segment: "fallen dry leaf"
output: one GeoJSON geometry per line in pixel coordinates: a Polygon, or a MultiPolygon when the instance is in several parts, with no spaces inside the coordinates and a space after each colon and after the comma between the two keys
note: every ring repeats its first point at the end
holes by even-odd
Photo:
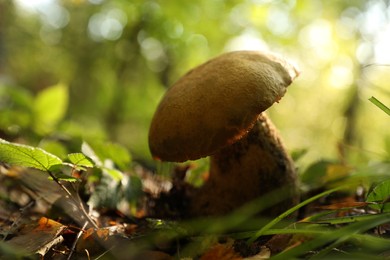
{"type": "Polygon", "coordinates": [[[50,219],[43,217],[38,221],[38,224],[26,226],[23,230],[19,232],[23,235],[19,235],[6,242],[9,246],[17,248],[21,248],[25,252],[29,254],[38,254],[44,256],[49,250],[53,246],[63,241],[61,234],[65,229],[67,227],[60,223],[50,219]]]}
{"type": "Polygon", "coordinates": [[[244,258],[244,260],[256,260],[269,259],[271,256],[271,251],[268,247],[264,246],[262,246],[260,252],[257,254],[256,255],[244,258]]]}
{"type": "Polygon", "coordinates": [[[334,203],[329,205],[319,206],[316,208],[330,210],[335,210],[349,208],[363,207],[368,205],[370,203],[365,202],[351,201],[343,201],[345,202],[334,203]]]}
{"type": "Polygon", "coordinates": [[[207,252],[202,255],[200,259],[203,260],[213,260],[217,259],[232,260],[238,260],[243,259],[242,257],[237,254],[234,250],[234,249],[230,243],[226,243],[228,244],[218,244],[210,248],[207,252]]]}

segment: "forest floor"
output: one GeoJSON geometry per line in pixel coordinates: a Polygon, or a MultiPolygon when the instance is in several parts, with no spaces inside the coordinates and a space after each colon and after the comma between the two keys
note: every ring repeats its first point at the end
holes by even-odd
{"type": "MultiPolygon", "coordinates": [[[[229,216],[213,219],[177,220],[148,217],[145,213],[145,208],[139,207],[130,214],[117,209],[97,208],[91,210],[86,203],[87,199],[74,194],[70,196],[55,182],[39,171],[26,168],[2,166],[0,173],[0,236],[2,240],[0,244],[0,259],[150,259],[266,259],[300,246],[306,243],[314,243],[317,235],[327,236],[322,233],[324,227],[328,230],[339,230],[354,222],[353,218],[360,215],[367,216],[368,210],[361,194],[355,193],[335,192],[322,197],[300,208],[297,220],[284,222],[280,219],[280,223],[260,236],[248,243],[248,239],[253,238],[254,234],[276,219],[261,219],[250,216],[246,218],[229,216]],[[317,225],[320,229],[305,229],[298,226],[317,225]],[[327,215],[329,222],[318,220],[321,214],[327,215]],[[335,219],[343,220],[336,224],[335,219]],[[345,221],[346,217],[353,220],[345,221]],[[317,219],[311,218],[315,214],[317,219]]],[[[359,248],[359,243],[339,243],[330,251],[346,253],[348,248],[359,248]]],[[[375,236],[386,233],[389,227],[385,225],[377,225],[366,232],[375,236]]],[[[309,258],[322,251],[315,250],[297,253],[302,257],[309,258]]],[[[326,248],[326,240],[322,239],[317,248],[326,248]]],[[[150,176],[144,175],[143,183],[151,182],[150,176]]],[[[322,190],[318,190],[305,196],[310,198],[322,190]]],[[[306,249],[316,249],[315,245],[306,249]]]]}

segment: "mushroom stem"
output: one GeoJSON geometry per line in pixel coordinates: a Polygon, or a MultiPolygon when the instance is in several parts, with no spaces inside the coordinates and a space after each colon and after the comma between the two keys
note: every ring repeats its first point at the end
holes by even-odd
{"type": "Polygon", "coordinates": [[[261,113],[253,127],[246,136],[235,143],[220,150],[210,158],[210,174],[209,178],[203,186],[197,190],[192,198],[190,206],[190,213],[197,216],[208,215],[219,215],[226,214],[252,200],[265,195],[270,196],[276,196],[273,198],[267,196],[267,201],[275,199],[279,203],[268,209],[261,215],[274,216],[283,212],[289,208],[297,204],[298,200],[297,182],[297,178],[293,162],[283,146],[281,139],[272,123],[265,113],[261,113]],[[270,195],[272,191],[278,190],[282,189],[283,194],[279,194],[270,195]],[[283,201],[279,202],[281,197],[285,196],[283,201]]]}

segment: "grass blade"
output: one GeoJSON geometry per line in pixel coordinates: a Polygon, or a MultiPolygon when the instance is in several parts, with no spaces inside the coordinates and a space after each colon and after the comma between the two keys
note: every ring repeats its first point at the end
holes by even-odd
{"type": "Polygon", "coordinates": [[[340,187],[339,187],[332,189],[326,191],[310,198],[302,202],[286,211],[274,219],[258,231],[257,231],[255,235],[251,237],[248,241],[248,243],[252,243],[253,242],[258,238],[263,235],[272,227],[279,222],[284,218],[291,214],[300,208],[322,197],[346,187],[344,186],[340,187]]]}
{"type": "Polygon", "coordinates": [[[326,255],[332,248],[358,234],[366,231],[379,225],[389,222],[390,213],[383,213],[385,214],[372,215],[371,218],[367,219],[364,221],[354,223],[349,225],[342,228],[337,229],[332,232],[325,233],[315,238],[289,250],[283,252],[273,257],[273,259],[291,259],[299,256],[320,247],[331,244],[315,256],[318,257],[322,257],[326,255]]]}
{"type": "Polygon", "coordinates": [[[369,100],[370,101],[379,108],[383,111],[390,116],[390,108],[385,105],[377,99],[376,98],[372,96],[369,100]]]}

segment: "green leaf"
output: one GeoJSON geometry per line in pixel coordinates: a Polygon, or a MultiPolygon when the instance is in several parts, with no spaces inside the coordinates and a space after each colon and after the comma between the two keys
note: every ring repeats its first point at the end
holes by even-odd
{"type": "Polygon", "coordinates": [[[89,198],[88,205],[95,207],[115,208],[118,202],[123,198],[123,194],[120,189],[121,183],[112,176],[110,172],[103,169],[98,169],[103,171],[99,181],[96,185],[94,191],[89,198]]]}
{"type": "Polygon", "coordinates": [[[294,162],[298,161],[300,159],[305,155],[308,153],[308,149],[304,148],[302,149],[297,149],[291,152],[291,156],[294,162]]]}
{"type": "Polygon", "coordinates": [[[86,154],[91,160],[91,161],[95,163],[96,167],[101,169],[104,171],[114,179],[119,182],[123,177],[123,173],[113,167],[115,166],[111,163],[114,161],[110,159],[112,158],[107,158],[103,155],[102,154],[102,146],[97,146],[99,149],[99,153],[88,144],[89,143],[83,142],[82,146],[82,150],[83,154],[86,154]]]}
{"type": "Polygon", "coordinates": [[[29,167],[37,169],[44,171],[50,171],[59,166],[62,165],[62,160],[56,156],[47,152],[42,149],[20,144],[12,143],[6,141],[0,138],[0,161],[6,163],[13,165],[25,167],[29,167]]]}
{"type": "Polygon", "coordinates": [[[0,128],[8,133],[16,134],[24,128],[30,128],[32,120],[32,111],[33,96],[25,89],[14,86],[6,86],[0,85],[0,128]]]}
{"type": "Polygon", "coordinates": [[[33,112],[35,121],[34,124],[35,130],[40,133],[45,134],[50,133],[58,123],[64,116],[66,112],[68,105],[68,90],[66,85],[61,83],[45,89],[39,93],[35,100],[33,107],[33,112]]]}
{"type": "Polygon", "coordinates": [[[115,181],[119,182],[123,177],[123,173],[118,170],[105,167],[102,167],[102,170],[109,174],[115,181]]]}
{"type": "Polygon", "coordinates": [[[335,164],[335,162],[328,160],[321,160],[319,161],[314,163],[307,168],[303,173],[301,177],[301,181],[305,184],[312,188],[317,187],[324,185],[325,180],[328,173],[328,170],[331,165],[335,164]]]}
{"type": "Polygon", "coordinates": [[[112,160],[116,164],[119,169],[123,170],[128,169],[129,165],[131,162],[131,156],[127,149],[124,147],[118,144],[114,143],[107,143],[104,147],[106,148],[104,149],[103,149],[105,157],[112,160]]]}
{"type": "Polygon", "coordinates": [[[62,159],[66,158],[67,154],[68,154],[68,150],[65,144],[60,141],[61,140],[57,140],[50,138],[45,138],[39,142],[39,147],[47,152],[48,152],[57,156],[62,159]]]}
{"type": "Polygon", "coordinates": [[[89,168],[94,167],[95,164],[94,163],[91,159],[82,153],[70,153],[72,154],[68,154],[68,159],[69,157],[70,162],[78,166],[85,167],[89,168]]]}
{"type": "MultiPolygon", "coordinates": [[[[89,148],[92,149],[95,154],[101,161],[105,161],[107,159],[112,160],[119,169],[124,170],[128,168],[130,163],[131,163],[131,156],[127,149],[124,147],[118,144],[109,142],[94,142],[89,144],[89,148]]],[[[84,150],[83,153],[85,153],[84,150]]]]}
{"type": "Polygon", "coordinates": [[[5,109],[5,107],[19,110],[27,111],[31,110],[31,105],[33,101],[33,95],[25,88],[20,87],[16,86],[8,86],[0,85],[0,99],[2,100],[1,107],[5,109]]]}
{"type": "Polygon", "coordinates": [[[103,164],[101,160],[96,154],[94,150],[87,142],[83,142],[82,145],[81,149],[82,153],[89,157],[94,163],[96,166],[101,167],[103,164]]]}
{"type": "Polygon", "coordinates": [[[126,176],[129,178],[125,178],[126,182],[125,181],[123,185],[124,187],[124,194],[127,200],[130,201],[138,199],[142,194],[143,192],[141,179],[137,176],[126,176]]]}
{"type": "Polygon", "coordinates": [[[369,100],[370,101],[379,108],[383,111],[389,115],[390,115],[390,108],[385,105],[377,99],[376,98],[372,96],[369,100]]]}
{"type": "Polygon", "coordinates": [[[366,201],[367,202],[376,203],[380,203],[378,204],[371,204],[370,207],[374,209],[379,210],[382,212],[390,212],[390,203],[388,203],[390,198],[390,179],[384,181],[380,183],[374,188],[372,190],[368,195],[366,201]]]}

